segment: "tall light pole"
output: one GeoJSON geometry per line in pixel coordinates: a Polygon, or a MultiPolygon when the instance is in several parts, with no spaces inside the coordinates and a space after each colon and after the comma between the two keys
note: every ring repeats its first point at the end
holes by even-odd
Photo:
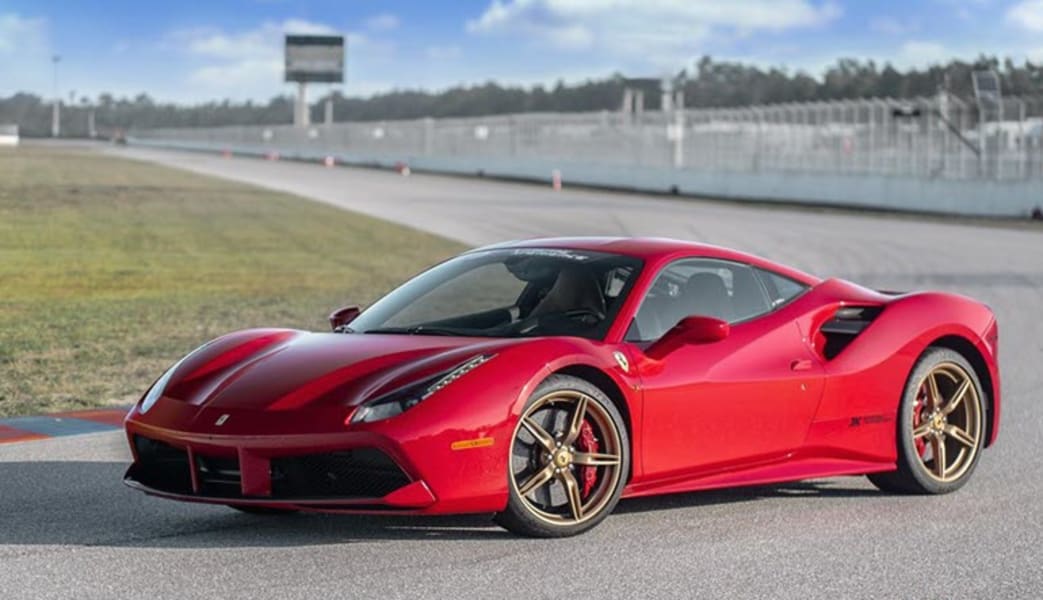
{"type": "Polygon", "coordinates": [[[53,68],[53,96],[52,125],[51,129],[52,137],[58,138],[60,134],[60,104],[61,100],[58,90],[58,64],[61,59],[61,55],[55,54],[52,56],[53,68]]]}

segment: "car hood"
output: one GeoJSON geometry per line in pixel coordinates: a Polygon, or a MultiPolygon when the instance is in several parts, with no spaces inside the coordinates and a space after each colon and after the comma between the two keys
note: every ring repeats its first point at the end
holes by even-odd
{"type": "Polygon", "coordinates": [[[248,330],[219,338],[198,349],[176,365],[163,393],[163,398],[206,408],[282,411],[333,406],[351,406],[452,367],[478,354],[495,352],[497,348],[520,340],[411,335],[314,333],[294,330],[248,330]]]}

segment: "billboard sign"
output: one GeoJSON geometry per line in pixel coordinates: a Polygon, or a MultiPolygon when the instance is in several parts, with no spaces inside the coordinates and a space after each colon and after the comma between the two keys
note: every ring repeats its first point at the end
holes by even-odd
{"type": "Polygon", "coordinates": [[[285,40],[285,82],[312,82],[339,83],[343,82],[344,66],[344,37],[339,35],[293,35],[287,34],[285,40]]]}

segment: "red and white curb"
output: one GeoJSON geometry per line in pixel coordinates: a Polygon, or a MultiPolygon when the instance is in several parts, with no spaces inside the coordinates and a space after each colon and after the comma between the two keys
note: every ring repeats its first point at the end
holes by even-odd
{"type": "Polygon", "coordinates": [[[130,407],[115,407],[89,410],[74,411],[48,415],[13,417],[0,419],[0,445],[28,441],[75,435],[120,430],[123,426],[123,421],[130,407]]]}

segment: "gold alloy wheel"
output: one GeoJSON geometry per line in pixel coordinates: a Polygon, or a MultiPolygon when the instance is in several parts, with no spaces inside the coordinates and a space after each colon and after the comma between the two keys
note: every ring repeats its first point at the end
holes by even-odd
{"type": "Polygon", "coordinates": [[[982,433],[982,404],[976,385],[968,372],[962,367],[952,362],[944,362],[935,366],[921,381],[918,387],[917,399],[913,406],[912,433],[915,448],[920,460],[920,465],[931,478],[946,483],[960,479],[974,463],[982,433]]]}
{"type": "Polygon", "coordinates": [[[521,417],[512,443],[511,483],[526,509],[535,517],[553,525],[576,525],[596,516],[610,502],[621,475],[621,447],[620,434],[611,416],[600,403],[581,391],[553,391],[540,398],[528,407],[521,417]]]}

